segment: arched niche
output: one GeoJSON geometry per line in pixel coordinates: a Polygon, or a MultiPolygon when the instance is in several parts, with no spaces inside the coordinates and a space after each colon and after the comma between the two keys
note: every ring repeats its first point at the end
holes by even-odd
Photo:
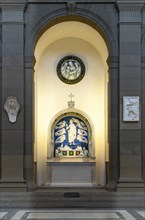
{"type": "MultiPolygon", "coordinates": [[[[114,139],[114,130],[117,130],[119,122],[117,119],[117,123],[114,123],[114,118],[119,118],[119,106],[116,100],[116,94],[118,94],[118,82],[119,78],[118,74],[119,72],[118,68],[119,63],[118,58],[118,42],[116,34],[113,32],[108,23],[108,21],[106,21],[101,17],[97,14],[90,10],[82,8],[78,5],[76,10],[74,10],[73,14],[68,14],[68,10],[67,7],[62,7],[60,11],[60,9],[53,10],[52,13],[48,12],[48,13],[41,17],[32,25],[30,30],[26,38],[25,47],[25,73],[29,72],[29,80],[33,82],[33,78],[35,58],[37,59],[35,52],[37,45],[46,31],[57,24],[62,23],[68,21],[73,21],[80,22],[86,24],[94,29],[103,38],[108,50],[108,58],[109,76],[110,80],[109,85],[109,105],[105,107],[108,108],[108,126],[109,128],[107,136],[110,146],[107,158],[108,158],[109,164],[108,171],[109,169],[108,183],[108,187],[113,188],[117,181],[119,175],[118,170],[118,161],[119,138],[114,139]]],[[[30,159],[30,163],[33,163],[33,158],[37,165],[37,157],[36,153],[37,145],[36,140],[34,140],[34,151],[33,150],[33,145],[31,145],[32,149],[32,159],[30,159]]],[[[29,151],[30,147],[30,142],[33,143],[33,135],[29,137],[29,141],[26,138],[25,145],[25,151],[29,151]]],[[[29,123],[25,123],[25,129],[26,133],[30,131],[33,134],[34,131],[36,137],[36,130],[38,129],[31,127],[30,129],[29,123]]],[[[25,115],[33,119],[33,113],[30,108],[25,107],[25,115]]],[[[33,95],[32,92],[29,96],[25,96],[25,102],[33,104],[31,97],[33,95]]],[[[39,185],[44,183],[44,177],[41,176],[39,181],[37,181],[38,186],[39,185]]],[[[26,179],[29,179],[30,175],[32,180],[33,174],[32,168],[30,173],[26,174],[26,179]]],[[[39,171],[43,175],[42,169],[38,168],[37,174],[39,171]]]]}
{"type": "Polygon", "coordinates": [[[67,21],[55,25],[49,29],[42,35],[37,44],[35,51],[36,64],[35,66],[36,104],[35,108],[36,112],[36,124],[35,141],[36,145],[35,149],[35,153],[37,160],[37,185],[45,184],[47,180],[46,173],[47,173],[46,166],[48,130],[51,120],[56,114],[66,108],[66,104],[68,100],[68,95],[72,92],[75,96],[75,103],[76,109],[80,109],[81,111],[86,113],[93,122],[94,126],[93,130],[94,134],[95,144],[93,145],[95,149],[95,154],[97,165],[94,169],[94,171],[97,180],[97,184],[104,186],[106,182],[105,177],[106,175],[105,164],[108,157],[107,120],[107,93],[108,71],[108,66],[106,61],[108,57],[108,52],[106,44],[100,34],[94,29],[88,25],[81,22],[71,21],[67,21]],[[86,68],[86,73],[82,80],[78,83],[71,85],[66,84],[59,79],[56,72],[56,68],[59,61],[64,57],[70,55],[78,56],[84,63],[86,68]]]}
{"type": "MultiPolygon", "coordinates": [[[[95,158],[95,146],[94,131],[94,127],[92,122],[88,115],[87,115],[83,112],[77,109],[73,108],[68,108],[64,110],[55,115],[50,123],[48,130],[48,149],[47,154],[48,152],[48,158],[54,158],[58,156],[56,155],[55,154],[55,132],[56,126],[59,122],[68,117],[74,118],[78,119],[84,123],[87,129],[84,130],[83,128],[81,129],[87,132],[87,143],[84,147],[86,147],[88,151],[89,152],[85,155],[83,155],[77,154],[79,155],[73,154],[73,157],[69,156],[68,151],[66,156],[65,154],[64,157],[76,158],[82,157],[95,158]],[[87,147],[85,146],[87,145],[87,147]]],[[[75,150],[78,146],[78,142],[82,148],[83,148],[83,144],[82,140],[80,143],[75,140],[74,144],[74,148],[75,150]]],[[[69,125],[66,125],[62,128],[66,130],[68,128],[65,128],[69,125]]],[[[64,143],[62,149],[65,149],[64,143]]],[[[77,128],[77,123],[78,122],[74,123],[76,126],[77,128]]],[[[83,150],[83,149],[79,149],[78,152],[83,150]]],[[[61,143],[59,143],[58,147],[60,147],[61,143]]],[[[78,135],[78,132],[76,132],[76,135],[78,135]]],[[[67,131],[65,133],[66,135],[67,131]]],[[[63,158],[63,155],[62,156],[63,158]]]]}

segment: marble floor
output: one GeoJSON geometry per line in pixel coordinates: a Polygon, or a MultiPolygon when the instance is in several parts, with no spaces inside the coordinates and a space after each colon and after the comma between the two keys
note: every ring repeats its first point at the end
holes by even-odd
{"type": "Polygon", "coordinates": [[[0,209],[0,219],[5,220],[56,220],[95,220],[93,219],[99,220],[103,219],[108,220],[117,220],[121,219],[132,220],[136,219],[137,220],[141,220],[145,219],[145,209],[94,209],[18,209],[0,209]]]}

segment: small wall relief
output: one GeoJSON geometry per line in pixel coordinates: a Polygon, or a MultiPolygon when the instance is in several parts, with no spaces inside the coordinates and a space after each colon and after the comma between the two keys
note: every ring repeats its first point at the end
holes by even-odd
{"type": "Polygon", "coordinates": [[[123,99],[123,121],[127,121],[129,122],[133,121],[131,122],[139,121],[139,97],[137,96],[124,96],[123,99]]]}
{"type": "Polygon", "coordinates": [[[7,113],[9,120],[11,123],[15,123],[16,122],[18,113],[20,109],[20,106],[18,102],[16,97],[10,96],[9,96],[6,101],[6,104],[5,102],[4,108],[7,113]]]}

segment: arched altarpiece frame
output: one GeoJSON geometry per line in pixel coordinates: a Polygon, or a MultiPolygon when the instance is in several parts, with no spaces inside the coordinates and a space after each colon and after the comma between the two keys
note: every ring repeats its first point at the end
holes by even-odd
{"type": "Polygon", "coordinates": [[[47,157],[52,159],[54,156],[54,130],[56,125],[59,121],[65,117],[69,116],[73,116],[78,118],[82,120],[86,125],[88,129],[88,143],[89,157],[91,158],[95,158],[95,146],[94,131],[94,127],[92,122],[88,115],[82,111],[79,110],[75,108],[68,108],[66,109],[61,111],[55,115],[52,119],[48,128],[48,132],[47,151],[47,157]]]}

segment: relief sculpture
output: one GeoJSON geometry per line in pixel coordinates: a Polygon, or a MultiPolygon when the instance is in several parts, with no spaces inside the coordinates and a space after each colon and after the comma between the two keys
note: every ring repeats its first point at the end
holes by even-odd
{"type": "Polygon", "coordinates": [[[84,122],[78,118],[73,116],[67,116],[58,122],[55,127],[54,134],[55,151],[55,155],[56,157],[60,156],[65,157],[69,156],[70,157],[88,157],[88,129],[84,122]]]}
{"type": "Polygon", "coordinates": [[[139,97],[137,96],[127,96],[123,97],[123,121],[139,121],[139,97]]]}
{"type": "Polygon", "coordinates": [[[5,102],[4,108],[7,113],[9,120],[11,123],[15,123],[16,122],[18,113],[20,109],[20,106],[18,102],[16,97],[10,96],[9,96],[6,101],[6,104],[5,102]]]}

